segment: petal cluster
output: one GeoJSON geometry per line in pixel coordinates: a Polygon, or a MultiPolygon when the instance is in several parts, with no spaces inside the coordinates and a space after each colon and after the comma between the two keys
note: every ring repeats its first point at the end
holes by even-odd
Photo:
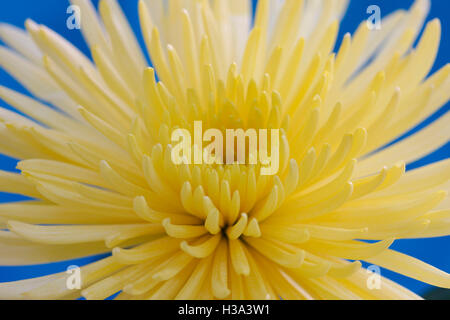
{"type": "Polygon", "coordinates": [[[79,290],[67,289],[67,272],[32,279],[0,284],[0,298],[52,299],[73,298],[104,299],[120,291],[119,299],[417,299],[415,294],[383,277],[378,291],[367,285],[370,275],[359,261],[365,261],[437,286],[450,288],[450,275],[416,259],[389,249],[395,239],[445,236],[450,234],[449,188],[450,162],[446,160],[405,173],[405,164],[417,160],[449,141],[448,113],[422,131],[395,144],[381,148],[446,104],[450,95],[450,69],[447,65],[429,77],[440,44],[440,21],[428,22],[417,46],[413,47],[429,10],[429,0],[417,0],[409,11],[397,11],[386,17],[381,30],[370,30],[364,21],[353,36],[347,34],[337,52],[333,53],[340,21],[346,9],[347,0],[259,0],[253,24],[249,0],[140,0],[138,9],[142,32],[153,67],[149,67],[144,55],[116,0],[100,0],[99,15],[88,0],[71,0],[82,10],[82,31],[91,51],[92,60],[51,30],[28,19],[25,31],[4,24],[0,26],[0,37],[9,47],[0,47],[0,66],[25,86],[34,99],[0,85],[0,98],[15,108],[17,113],[0,107],[0,152],[19,160],[20,174],[0,171],[0,191],[26,195],[32,200],[0,204],[0,265],[20,265],[44,263],[109,252],[110,256],[81,268],[82,286],[79,290]],[[193,131],[194,121],[202,121],[204,128],[231,129],[280,129],[280,166],[277,175],[262,176],[259,164],[173,164],[171,132],[179,128],[193,131]]]}

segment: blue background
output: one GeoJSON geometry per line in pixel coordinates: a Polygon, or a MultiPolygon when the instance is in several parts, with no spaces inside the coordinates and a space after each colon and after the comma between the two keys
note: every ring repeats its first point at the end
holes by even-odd
{"type": "MultiPolygon", "coordinates": [[[[68,0],[18,0],[12,1],[0,0],[0,21],[23,27],[25,19],[30,18],[39,23],[46,25],[68,39],[85,53],[89,55],[88,49],[79,31],[75,30],[69,30],[66,26],[68,0]]],[[[450,237],[442,238],[396,241],[392,248],[411,255],[446,271],[450,272],[450,237]]],[[[399,8],[408,9],[414,0],[351,0],[350,6],[341,25],[338,46],[345,32],[353,33],[360,22],[368,18],[366,10],[369,5],[378,5],[381,9],[382,17],[399,8]]],[[[46,265],[18,267],[0,267],[0,282],[18,280],[63,271],[70,265],[76,264],[80,266],[100,258],[96,256],[72,261],[68,261],[46,265]]],[[[438,17],[441,21],[443,30],[440,50],[432,72],[434,72],[449,62],[450,50],[450,0],[432,0],[432,7],[428,20],[438,17]]],[[[405,277],[386,270],[382,270],[383,275],[392,279],[421,295],[433,288],[428,285],[405,277]]],[[[144,49],[142,37],[140,32],[137,11],[137,0],[118,0],[137,35],[141,45],[144,49]]],[[[448,142],[444,147],[416,162],[408,165],[408,170],[417,167],[436,161],[450,157],[450,145],[448,142]]],[[[21,85],[0,69],[0,84],[22,92],[26,92],[21,85]]],[[[0,169],[15,171],[16,161],[0,155],[0,169]]],[[[416,130],[428,124],[449,110],[449,103],[415,129],[416,130]]],[[[21,196],[0,193],[0,202],[5,202],[22,200],[21,196]]],[[[1,107],[10,107],[3,102],[0,102],[1,107]]],[[[99,1],[93,0],[96,5],[99,1]]]]}

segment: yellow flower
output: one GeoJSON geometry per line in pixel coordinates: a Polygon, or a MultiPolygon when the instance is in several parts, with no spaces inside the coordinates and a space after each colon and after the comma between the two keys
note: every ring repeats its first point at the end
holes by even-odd
{"type": "Polygon", "coordinates": [[[381,266],[432,285],[450,288],[450,275],[416,259],[388,249],[394,239],[444,236],[450,234],[450,212],[445,190],[449,188],[450,164],[448,160],[405,173],[405,163],[418,159],[448,141],[448,113],[420,133],[384,149],[379,149],[447,103],[450,95],[450,69],[448,65],[427,79],[440,43],[440,23],[436,20],[429,22],[416,48],[412,47],[427,14],[430,1],[418,0],[409,11],[396,11],[383,21],[382,30],[370,30],[364,21],[353,36],[346,35],[336,55],[332,52],[346,1],[260,0],[253,28],[249,0],[194,0],[174,1],[140,0],[139,9],[141,27],[155,70],[149,67],[116,0],[100,1],[100,19],[89,1],[71,0],[81,8],[81,29],[91,50],[93,62],[56,33],[29,20],[25,32],[8,25],[0,25],[1,38],[10,48],[0,47],[0,65],[26,87],[36,100],[1,86],[0,97],[28,117],[0,108],[0,152],[18,159],[21,174],[0,171],[0,191],[27,195],[34,200],[0,205],[0,225],[8,230],[0,231],[0,265],[21,265],[52,262],[112,251],[112,256],[81,268],[81,289],[72,291],[67,286],[67,272],[0,285],[0,298],[75,298],[102,299],[122,290],[119,299],[360,299],[414,299],[420,297],[384,277],[379,288],[370,287],[371,276],[358,260],[381,266]],[[209,128],[281,128],[279,172],[272,176],[261,175],[256,165],[175,165],[171,160],[171,132],[178,127],[190,130],[197,119],[209,128]]]}

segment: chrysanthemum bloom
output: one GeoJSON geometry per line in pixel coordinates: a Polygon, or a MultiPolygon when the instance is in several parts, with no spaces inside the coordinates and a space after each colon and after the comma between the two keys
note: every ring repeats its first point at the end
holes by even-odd
{"type": "Polygon", "coordinates": [[[388,249],[394,239],[444,236],[450,234],[450,211],[445,189],[449,187],[449,160],[405,173],[405,164],[426,155],[449,140],[448,113],[422,132],[380,151],[381,147],[421,121],[449,100],[450,90],[449,65],[427,79],[440,43],[440,22],[429,22],[416,48],[412,47],[428,12],[429,1],[418,0],[410,11],[396,11],[385,19],[380,30],[370,30],[364,21],[354,36],[346,35],[336,55],[332,52],[346,0],[307,1],[260,0],[253,28],[249,1],[142,0],[139,5],[141,27],[154,68],[149,68],[132,32],[115,0],[100,1],[100,20],[89,1],[73,0],[82,10],[82,31],[91,50],[93,62],[48,28],[27,20],[25,32],[4,24],[0,29],[1,38],[10,48],[0,47],[0,64],[37,98],[33,99],[0,86],[0,97],[28,117],[1,108],[0,151],[19,160],[20,174],[0,172],[0,190],[29,196],[34,200],[0,205],[0,222],[7,231],[0,231],[0,264],[23,265],[65,260],[110,251],[111,256],[81,268],[81,290],[71,290],[66,286],[67,272],[0,285],[0,298],[75,298],[102,299],[120,291],[119,299],[414,299],[420,297],[383,277],[379,289],[370,285],[370,273],[361,267],[360,259],[436,286],[450,288],[450,275],[414,258],[388,249]],[[204,128],[281,128],[280,171],[274,176],[262,176],[256,165],[175,165],[171,160],[171,132],[176,128],[190,129],[195,120],[203,121],[204,128]]]}

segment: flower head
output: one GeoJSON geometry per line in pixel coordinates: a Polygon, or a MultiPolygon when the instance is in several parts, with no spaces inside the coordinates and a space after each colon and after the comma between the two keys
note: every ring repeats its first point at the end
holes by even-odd
{"type": "Polygon", "coordinates": [[[67,272],[0,285],[0,298],[55,298],[82,297],[101,300],[121,290],[121,299],[359,299],[412,299],[418,296],[383,277],[380,290],[372,290],[367,286],[368,274],[359,260],[375,264],[437,286],[450,288],[450,275],[423,262],[389,249],[395,239],[450,235],[450,214],[446,191],[450,175],[449,160],[405,173],[405,164],[419,158],[448,141],[448,113],[420,133],[391,146],[379,149],[441,107],[449,99],[450,69],[448,65],[427,79],[440,42],[440,23],[436,19],[427,24],[417,47],[412,47],[427,14],[430,1],[418,0],[409,11],[396,11],[385,19],[382,30],[371,31],[364,21],[353,36],[346,35],[337,53],[333,53],[339,25],[348,1],[259,0],[253,26],[249,0],[206,1],[142,0],[138,4],[141,28],[154,69],[150,68],[116,0],[100,0],[100,18],[88,0],[72,0],[82,11],[81,29],[91,50],[92,60],[51,30],[28,19],[25,32],[5,24],[0,27],[0,37],[9,47],[0,47],[0,65],[25,86],[36,99],[0,86],[0,97],[23,114],[0,109],[0,152],[18,159],[21,174],[0,171],[0,190],[29,196],[34,200],[0,205],[0,222],[8,229],[0,232],[0,264],[24,265],[57,261],[111,251],[113,255],[81,268],[82,285],[77,291],[66,287],[67,272]],[[261,175],[261,164],[173,163],[171,132],[179,128],[193,132],[194,121],[201,121],[205,128],[230,129],[279,129],[279,169],[276,175],[261,175]]]}

